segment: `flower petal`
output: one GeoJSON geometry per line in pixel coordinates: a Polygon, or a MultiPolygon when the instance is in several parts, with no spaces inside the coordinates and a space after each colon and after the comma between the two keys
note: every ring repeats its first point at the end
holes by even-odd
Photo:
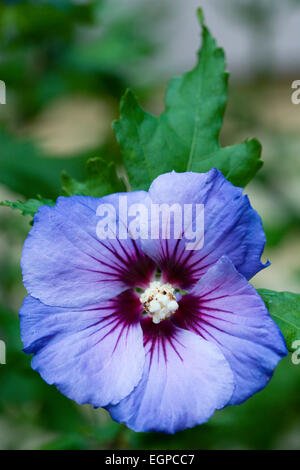
{"type": "Polygon", "coordinates": [[[206,422],[214,412],[227,404],[232,394],[234,386],[232,371],[218,347],[194,334],[176,327],[169,321],[163,322],[159,325],[154,325],[150,319],[144,323],[144,330],[146,357],[143,378],[131,394],[117,405],[108,407],[113,419],[122,422],[135,431],[152,431],[172,433],[206,422]]]}
{"type": "MultiPolygon", "coordinates": [[[[186,250],[187,230],[182,232],[183,239],[155,240],[151,239],[141,241],[144,252],[160,265],[166,281],[179,285],[182,289],[187,289],[203,275],[221,256],[226,255],[230,258],[238,270],[248,279],[269,264],[263,265],[260,260],[266,241],[260,217],[250,204],[247,196],[242,195],[242,189],[234,186],[215,168],[204,174],[190,172],[182,173],[167,173],[156,178],[149,189],[149,195],[153,204],[179,204],[184,211],[184,204],[204,204],[204,238],[198,233],[198,249],[186,250]],[[200,243],[204,243],[202,249],[200,243]]],[[[190,222],[187,216],[186,227],[191,226],[191,221],[195,222],[195,213],[193,213],[190,222]]],[[[174,220],[169,218],[170,233],[173,233],[174,220]]]]}
{"type": "MultiPolygon", "coordinates": [[[[42,206],[34,218],[34,225],[24,245],[22,257],[22,268],[24,284],[30,294],[48,305],[66,307],[79,307],[91,304],[114,297],[129,287],[147,285],[154,269],[153,262],[140,250],[139,241],[129,239],[125,240],[113,239],[100,240],[97,236],[96,231],[99,218],[96,214],[97,209],[100,204],[109,204],[114,207],[118,205],[118,194],[100,198],[93,198],[76,196],[58,198],[56,207],[42,206]]],[[[146,193],[142,192],[125,194],[131,203],[143,200],[146,193]]]]}
{"type": "Polygon", "coordinates": [[[42,377],[47,383],[56,385],[60,392],[80,404],[89,403],[96,407],[105,406],[110,403],[117,403],[129,394],[138,383],[142,376],[145,357],[142,330],[139,322],[140,308],[140,303],[136,296],[130,291],[126,291],[113,301],[103,302],[88,309],[72,309],[47,306],[30,296],[25,299],[20,312],[21,330],[22,339],[26,353],[33,353],[32,368],[38,371],[42,377]]]}
{"type": "Polygon", "coordinates": [[[179,309],[176,313],[176,324],[197,333],[203,338],[216,344],[221,348],[235,375],[236,386],[230,404],[239,404],[266,386],[273,374],[274,370],[278,363],[287,353],[285,342],[278,327],[269,314],[261,298],[254,289],[241,274],[237,272],[232,263],[227,257],[222,257],[198,282],[190,293],[183,296],[179,303],[179,309]]]}

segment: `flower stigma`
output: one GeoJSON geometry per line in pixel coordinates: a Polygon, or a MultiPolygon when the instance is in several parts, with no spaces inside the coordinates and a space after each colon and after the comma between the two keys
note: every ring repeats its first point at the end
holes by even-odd
{"type": "Polygon", "coordinates": [[[159,281],[153,281],[147,289],[140,295],[140,300],[144,307],[145,313],[152,318],[153,323],[157,324],[174,314],[179,307],[175,295],[175,290],[172,285],[168,283],[164,284],[159,281]]]}

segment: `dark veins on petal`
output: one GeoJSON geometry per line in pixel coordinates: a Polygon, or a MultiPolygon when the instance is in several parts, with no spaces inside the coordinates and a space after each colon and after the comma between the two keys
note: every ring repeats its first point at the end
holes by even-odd
{"type": "Polygon", "coordinates": [[[176,241],[173,253],[170,257],[169,253],[168,240],[165,240],[165,249],[161,251],[163,254],[160,265],[165,280],[170,283],[178,286],[183,289],[191,288],[194,283],[197,282],[200,276],[207,266],[201,264],[202,259],[193,260],[194,251],[186,251],[180,239],[176,241]]]}
{"type": "Polygon", "coordinates": [[[112,313],[104,317],[104,320],[106,320],[110,317],[114,319],[114,321],[118,321],[118,324],[122,323],[126,326],[129,326],[140,321],[140,317],[143,309],[142,305],[138,297],[134,291],[129,289],[120,294],[115,298],[109,301],[101,307],[98,307],[98,310],[110,310],[112,313]]]}
{"type": "MultiPolygon", "coordinates": [[[[109,281],[122,281],[129,287],[147,287],[155,270],[155,265],[153,261],[139,249],[135,241],[136,240],[131,240],[130,252],[128,249],[129,247],[124,244],[117,238],[115,241],[116,246],[108,241],[104,242],[99,240],[99,243],[108,251],[108,256],[103,256],[103,254],[99,254],[99,258],[93,258],[100,263],[103,269],[97,269],[97,273],[108,276],[109,281]]],[[[106,282],[106,279],[104,279],[98,282],[106,282]]]]}
{"type": "Polygon", "coordinates": [[[206,330],[205,326],[212,326],[217,329],[220,329],[213,324],[214,320],[218,320],[218,311],[229,314],[225,322],[233,323],[229,317],[233,315],[233,311],[221,310],[215,308],[211,308],[208,303],[222,297],[211,298],[204,300],[190,294],[186,294],[181,299],[179,303],[179,308],[175,315],[173,320],[176,325],[180,327],[195,332],[206,340],[206,336],[202,333],[206,333],[210,336],[213,336],[206,330]]]}
{"type": "Polygon", "coordinates": [[[148,286],[156,268],[155,263],[146,255],[139,250],[134,240],[132,240],[135,250],[135,255],[134,259],[130,259],[128,254],[128,270],[124,271],[123,278],[124,282],[128,284],[131,287],[148,287],[148,286]]]}
{"type": "Polygon", "coordinates": [[[176,337],[176,331],[173,323],[169,319],[165,320],[158,324],[154,324],[150,318],[144,318],[141,323],[143,331],[144,337],[144,345],[145,349],[149,351],[150,357],[150,367],[153,359],[154,352],[158,352],[157,353],[158,358],[162,358],[166,362],[168,361],[166,344],[169,344],[176,353],[180,360],[183,361],[176,347],[177,343],[181,345],[176,337]]]}

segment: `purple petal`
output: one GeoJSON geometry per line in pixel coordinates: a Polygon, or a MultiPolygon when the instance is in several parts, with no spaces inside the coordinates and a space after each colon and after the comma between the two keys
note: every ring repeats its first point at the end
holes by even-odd
{"type": "Polygon", "coordinates": [[[223,257],[198,282],[190,293],[183,296],[179,304],[179,309],[176,313],[176,324],[197,333],[203,338],[216,344],[221,348],[235,375],[236,386],[230,404],[239,404],[266,386],[273,374],[274,370],[278,363],[287,353],[285,343],[279,328],[271,318],[261,298],[255,290],[235,268],[227,257],[223,257]]]}
{"type": "MultiPolygon", "coordinates": [[[[202,248],[203,239],[199,234],[198,250],[186,250],[186,233],[182,232],[183,240],[155,240],[143,240],[142,245],[144,251],[149,256],[162,268],[166,281],[179,285],[183,289],[188,288],[202,276],[221,256],[225,255],[230,258],[238,270],[248,279],[269,264],[263,265],[260,260],[266,241],[260,217],[250,205],[248,198],[242,194],[242,189],[232,185],[216,168],[204,174],[194,173],[170,173],[162,175],[155,179],[149,190],[151,201],[156,204],[180,204],[183,209],[183,204],[204,204],[204,244],[202,248]]],[[[169,225],[173,234],[173,222],[171,218],[169,225]]]]}
{"type": "Polygon", "coordinates": [[[89,403],[96,407],[104,406],[117,403],[129,394],[138,383],[142,376],[145,359],[142,330],[140,325],[139,318],[141,308],[139,300],[133,292],[127,290],[114,300],[105,302],[83,309],[72,309],[46,306],[36,299],[29,297],[25,298],[20,314],[21,328],[21,334],[25,352],[34,354],[32,361],[32,368],[38,371],[42,377],[47,383],[55,385],[61,393],[81,404],[89,403]]]}
{"type": "MultiPolygon", "coordinates": [[[[79,307],[112,298],[129,287],[148,285],[154,269],[153,262],[140,250],[139,241],[112,239],[101,240],[97,237],[96,230],[100,218],[96,215],[97,207],[101,204],[118,205],[119,194],[115,194],[101,199],[76,196],[59,198],[55,207],[44,206],[40,208],[34,219],[34,225],[24,245],[22,260],[23,280],[29,294],[48,305],[67,307],[79,307]]],[[[141,192],[125,193],[130,203],[143,201],[146,193],[141,192]]]]}
{"type": "Polygon", "coordinates": [[[206,422],[215,411],[225,406],[230,399],[234,386],[232,371],[220,350],[212,343],[205,341],[195,334],[176,327],[166,320],[159,325],[154,325],[151,320],[144,323],[146,359],[143,378],[131,394],[117,405],[108,407],[113,419],[124,423],[135,431],[154,431],[172,433],[206,422]]]}

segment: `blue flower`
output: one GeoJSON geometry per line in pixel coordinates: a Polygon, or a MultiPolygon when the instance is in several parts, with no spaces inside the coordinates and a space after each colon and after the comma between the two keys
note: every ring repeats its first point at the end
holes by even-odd
{"type": "MultiPolygon", "coordinates": [[[[149,237],[150,230],[145,215],[140,215],[139,221],[145,236],[133,238],[127,217],[120,210],[120,200],[125,194],[114,194],[101,198],[77,196],[59,198],[55,207],[42,206],[34,219],[34,225],[24,245],[22,264],[24,283],[30,295],[25,299],[20,312],[22,338],[25,352],[33,354],[32,365],[47,383],[55,385],[63,394],[79,403],[108,408],[112,418],[137,431],[155,431],[171,433],[206,422],[215,410],[244,401],[267,385],[278,362],[287,353],[285,343],[279,329],[271,318],[262,300],[247,280],[265,267],[260,260],[265,244],[265,237],[260,218],[240,189],[230,184],[218,170],[214,169],[205,174],[172,172],[158,177],[147,191],[126,193],[128,204],[147,208],[158,204],[179,205],[183,210],[187,204],[204,204],[204,242],[201,249],[186,249],[186,224],[179,237],[174,235],[175,218],[166,218],[159,237],[149,237]],[[111,221],[106,239],[98,236],[99,216],[98,207],[103,205],[114,209],[107,218],[111,221]],[[132,236],[122,237],[113,227],[121,227],[132,236]],[[174,236],[162,236],[168,232],[174,236]]],[[[194,215],[190,216],[190,224],[195,226],[194,215]]]]}

